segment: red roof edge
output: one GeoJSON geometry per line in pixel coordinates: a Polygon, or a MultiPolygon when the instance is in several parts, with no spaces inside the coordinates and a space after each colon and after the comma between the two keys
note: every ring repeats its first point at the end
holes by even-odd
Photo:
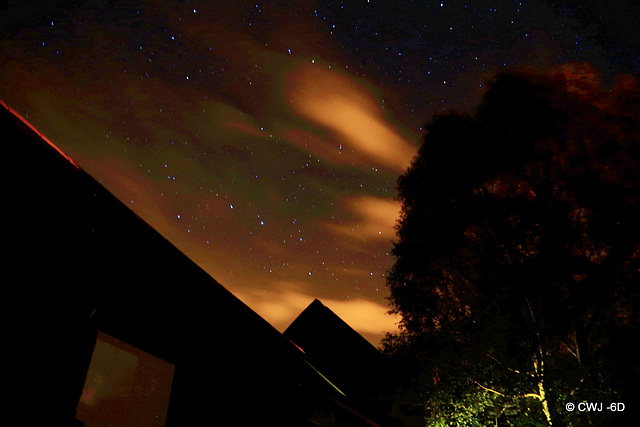
{"type": "Polygon", "coordinates": [[[0,100],[0,104],[3,107],[30,129],[39,137],[55,150],[77,169],[80,169],[79,165],[69,156],[64,152],[27,120],[9,106],[2,100],[0,100]]]}

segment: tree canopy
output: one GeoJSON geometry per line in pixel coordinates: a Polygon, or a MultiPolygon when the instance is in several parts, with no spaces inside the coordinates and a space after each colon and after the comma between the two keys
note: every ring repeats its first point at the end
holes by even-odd
{"type": "Polygon", "coordinates": [[[420,409],[429,425],[603,425],[628,420],[638,399],[639,357],[629,346],[638,341],[640,283],[640,90],[634,77],[622,76],[605,90],[596,70],[585,64],[571,64],[545,71],[519,70],[497,75],[474,114],[449,114],[436,117],[426,125],[422,144],[409,169],[397,181],[402,210],[392,254],[396,261],[387,274],[392,312],[401,315],[401,333],[386,336],[384,347],[388,353],[416,362],[421,389],[420,409]],[[565,405],[570,402],[625,403],[625,411],[567,411],[565,405]]]}

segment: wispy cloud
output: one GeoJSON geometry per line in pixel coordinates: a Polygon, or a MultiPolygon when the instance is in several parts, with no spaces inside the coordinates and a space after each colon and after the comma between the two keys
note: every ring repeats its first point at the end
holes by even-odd
{"type": "MultiPolygon", "coordinates": [[[[235,294],[259,314],[270,321],[273,326],[283,332],[295,319],[315,298],[305,293],[303,284],[282,281],[278,285],[279,291],[273,291],[266,295],[262,293],[248,291],[235,294]]],[[[330,298],[321,298],[321,302],[331,310],[355,330],[377,347],[380,338],[384,332],[391,332],[397,330],[398,318],[388,314],[388,308],[384,305],[362,298],[356,298],[345,300],[341,300],[330,298]]]]}
{"type": "Polygon", "coordinates": [[[346,146],[367,159],[374,165],[386,168],[396,172],[405,172],[416,152],[416,147],[407,141],[389,122],[383,115],[383,111],[377,104],[369,91],[347,74],[307,64],[303,64],[292,71],[286,76],[288,86],[285,96],[296,113],[320,127],[337,139],[338,144],[346,146]]]}
{"type": "Polygon", "coordinates": [[[400,209],[400,203],[393,199],[370,196],[356,196],[343,199],[339,204],[341,209],[351,214],[353,219],[345,222],[322,222],[322,226],[333,233],[353,239],[365,241],[370,240],[380,240],[389,241],[395,238],[395,233],[394,228],[396,221],[399,217],[400,209]]]}

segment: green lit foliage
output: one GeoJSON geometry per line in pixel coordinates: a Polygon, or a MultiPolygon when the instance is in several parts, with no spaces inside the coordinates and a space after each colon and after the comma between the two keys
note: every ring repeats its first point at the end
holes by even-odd
{"type": "Polygon", "coordinates": [[[609,91],[602,90],[596,71],[586,66],[567,66],[544,73],[523,72],[499,75],[473,116],[452,114],[435,118],[427,127],[423,143],[409,170],[399,178],[398,187],[403,209],[393,253],[396,262],[387,275],[392,311],[402,316],[401,333],[388,336],[384,345],[389,354],[415,359],[423,394],[421,402],[428,425],[582,425],[610,415],[567,413],[563,405],[569,401],[615,401],[639,396],[633,382],[639,378],[637,358],[621,349],[637,338],[640,273],[640,95],[636,81],[626,77],[609,91]]]}

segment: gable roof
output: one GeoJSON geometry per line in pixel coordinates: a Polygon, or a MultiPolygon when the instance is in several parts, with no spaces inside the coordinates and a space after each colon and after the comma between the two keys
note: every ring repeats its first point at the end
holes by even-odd
{"type": "Polygon", "coordinates": [[[306,359],[350,398],[356,407],[377,419],[382,419],[386,416],[378,404],[372,403],[381,398],[385,386],[382,373],[388,369],[387,360],[371,343],[358,333],[319,300],[315,299],[292,323],[282,334],[303,350],[306,359]]]}
{"type": "Polygon", "coordinates": [[[205,420],[245,425],[272,421],[279,425],[305,425],[312,413],[321,409],[356,419],[353,425],[370,425],[366,419],[348,408],[343,397],[303,359],[302,353],[268,323],[215,280],[116,198],[24,119],[2,102],[0,118],[5,158],[4,201],[8,215],[3,239],[10,251],[6,259],[5,277],[11,278],[6,295],[12,306],[8,313],[13,325],[9,338],[11,352],[20,363],[21,380],[13,385],[18,396],[29,396],[36,384],[39,400],[19,399],[24,406],[14,408],[29,422],[46,420],[48,424],[71,425],[98,330],[176,365],[167,421],[169,425],[196,425],[205,420]]]}

